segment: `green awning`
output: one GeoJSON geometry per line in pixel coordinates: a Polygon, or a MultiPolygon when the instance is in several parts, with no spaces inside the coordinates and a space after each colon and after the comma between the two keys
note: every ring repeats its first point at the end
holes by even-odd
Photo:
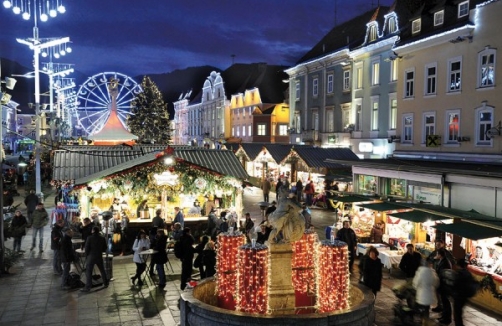
{"type": "Polygon", "coordinates": [[[379,203],[376,203],[360,204],[356,206],[362,207],[376,211],[380,211],[381,212],[397,210],[409,209],[409,207],[408,207],[403,204],[404,205],[399,205],[387,202],[383,202],[379,203]]]}
{"type": "Polygon", "coordinates": [[[449,217],[447,217],[440,215],[430,213],[418,210],[412,210],[412,211],[396,213],[389,214],[389,215],[409,221],[419,223],[423,223],[429,221],[433,221],[449,219],[449,217]]]}
{"type": "Polygon", "coordinates": [[[331,198],[333,201],[337,201],[345,203],[365,202],[374,201],[374,199],[371,199],[367,197],[359,196],[348,195],[346,196],[338,196],[331,198]]]}
{"type": "Polygon", "coordinates": [[[462,221],[450,224],[439,224],[432,226],[439,230],[473,240],[485,239],[490,238],[502,236],[502,230],[497,229],[483,226],[480,225],[462,221]]]}

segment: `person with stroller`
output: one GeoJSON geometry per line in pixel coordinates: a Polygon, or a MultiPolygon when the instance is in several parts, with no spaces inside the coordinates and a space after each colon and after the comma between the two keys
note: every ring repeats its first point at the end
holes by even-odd
{"type": "Polygon", "coordinates": [[[416,290],[416,294],[415,301],[418,309],[421,313],[422,325],[426,325],[429,317],[430,306],[436,303],[436,290],[439,284],[439,279],[437,274],[433,268],[432,268],[430,263],[425,260],[423,260],[415,273],[413,280],[413,286],[416,290]]]}
{"type": "Polygon", "coordinates": [[[382,264],[380,259],[378,258],[379,254],[378,250],[374,246],[369,248],[368,258],[365,260],[363,270],[363,283],[371,289],[376,299],[377,292],[381,290],[382,272],[382,264]]]}

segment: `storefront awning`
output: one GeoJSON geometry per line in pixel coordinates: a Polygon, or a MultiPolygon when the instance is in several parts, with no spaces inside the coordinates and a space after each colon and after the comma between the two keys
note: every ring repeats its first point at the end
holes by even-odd
{"type": "Polygon", "coordinates": [[[444,216],[417,210],[414,210],[406,212],[394,213],[390,214],[391,216],[409,221],[419,223],[423,223],[429,221],[433,221],[449,219],[449,218],[444,216]]]}
{"type": "Polygon", "coordinates": [[[473,240],[485,239],[502,236],[502,230],[487,227],[467,222],[460,221],[460,222],[449,224],[439,224],[432,226],[439,230],[473,240]]]}
{"type": "Polygon", "coordinates": [[[357,206],[376,211],[380,211],[381,212],[399,210],[408,209],[410,208],[404,205],[399,205],[387,202],[381,202],[379,203],[373,203],[363,204],[357,205],[357,206]]]}
{"type": "Polygon", "coordinates": [[[373,201],[374,200],[366,197],[360,196],[346,195],[348,196],[339,196],[332,198],[331,199],[335,201],[346,203],[350,203],[365,202],[373,201]]]}

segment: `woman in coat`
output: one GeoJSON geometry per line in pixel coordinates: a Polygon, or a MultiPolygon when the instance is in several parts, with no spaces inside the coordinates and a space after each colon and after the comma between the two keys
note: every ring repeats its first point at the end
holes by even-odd
{"type": "Polygon", "coordinates": [[[206,244],[210,241],[209,236],[205,235],[204,237],[203,235],[201,242],[195,247],[194,252],[198,254],[194,261],[193,266],[194,267],[199,269],[200,274],[200,278],[203,279],[207,276],[206,275],[202,259],[203,259],[203,252],[206,246],[206,244]]]}
{"type": "Polygon", "coordinates": [[[22,215],[21,211],[17,210],[11,222],[11,232],[14,239],[14,241],[13,250],[19,252],[21,251],[21,243],[22,237],[26,235],[27,219],[22,215]]]}
{"type": "Polygon", "coordinates": [[[146,260],[144,256],[139,254],[141,252],[146,250],[150,248],[150,241],[147,237],[145,230],[140,230],[138,236],[135,240],[133,245],[133,249],[134,253],[133,260],[136,264],[136,274],[131,278],[133,285],[137,279],[138,281],[138,285],[141,286],[144,284],[141,278],[141,274],[145,271],[146,267],[146,260]]]}
{"type": "Polygon", "coordinates": [[[370,288],[375,296],[376,297],[377,292],[381,290],[382,270],[382,265],[381,261],[378,257],[379,253],[375,247],[370,247],[369,249],[368,256],[364,262],[363,273],[363,280],[364,284],[370,288]]]}
{"type": "Polygon", "coordinates": [[[154,250],[158,252],[152,255],[152,262],[156,267],[159,279],[159,283],[158,286],[160,290],[164,289],[166,285],[166,280],[164,266],[167,263],[168,259],[166,250],[167,246],[167,237],[165,234],[164,229],[158,229],[156,236],[154,250]]]}
{"type": "Polygon", "coordinates": [[[416,290],[416,302],[420,307],[421,312],[422,310],[422,324],[425,324],[429,317],[429,312],[430,306],[436,304],[436,290],[439,284],[439,279],[437,274],[427,261],[423,260],[421,265],[417,270],[413,279],[413,286],[416,290]]]}
{"type": "Polygon", "coordinates": [[[213,277],[216,272],[215,268],[216,264],[216,254],[213,241],[209,241],[206,245],[203,252],[203,259],[202,257],[204,268],[205,266],[205,271],[206,277],[213,277]]]}

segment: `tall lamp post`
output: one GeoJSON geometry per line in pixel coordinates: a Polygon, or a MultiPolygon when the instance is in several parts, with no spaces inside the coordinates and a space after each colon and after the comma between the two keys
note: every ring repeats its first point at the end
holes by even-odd
{"type": "Polygon", "coordinates": [[[36,193],[43,202],[43,195],[41,187],[40,136],[40,119],[37,118],[40,116],[40,85],[39,62],[39,57],[42,50],[57,46],[66,43],[70,41],[69,37],[55,38],[49,38],[43,39],[39,37],[38,22],[38,18],[42,22],[48,21],[49,17],[53,18],[60,14],[64,14],[66,10],[61,0],[52,1],[32,0],[3,0],[3,6],[8,9],[12,8],[14,14],[20,14],[24,20],[29,20],[33,17],[34,22],[33,33],[33,37],[26,39],[16,39],[19,43],[27,45],[34,53],[34,67],[35,89],[35,97],[36,131],[36,146],[35,165],[36,193]],[[29,7],[32,2],[34,7],[29,7]]]}
{"type": "MultiPolygon", "coordinates": [[[[11,96],[4,92],[4,84],[6,89],[12,90],[15,86],[16,80],[12,78],[6,77],[5,80],[0,82],[0,151],[1,163],[2,165],[4,160],[3,139],[3,106],[9,103],[11,96]]],[[[2,210],[0,226],[0,246],[1,250],[0,257],[0,274],[3,274],[7,272],[5,269],[5,246],[4,231],[3,200],[3,172],[0,172],[0,209],[2,210]]],[[[1,70],[0,72],[0,79],[1,77],[1,70]]]]}

